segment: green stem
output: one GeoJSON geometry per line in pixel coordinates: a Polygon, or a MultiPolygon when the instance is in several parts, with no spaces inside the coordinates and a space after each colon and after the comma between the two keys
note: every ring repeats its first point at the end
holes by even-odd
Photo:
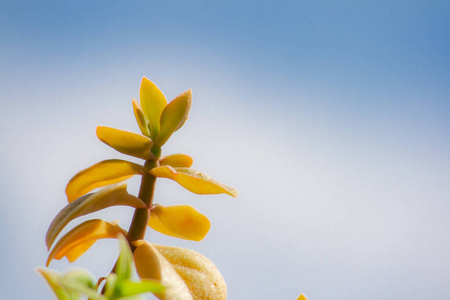
{"type": "MultiPolygon", "coordinates": [[[[149,215],[150,208],[153,202],[154,188],[156,177],[146,172],[142,177],[139,195],[138,197],[147,205],[147,208],[140,208],[136,209],[128,233],[127,238],[129,242],[145,239],[144,238],[146,232],[149,215]]],[[[150,160],[145,162],[144,169],[147,171],[151,169],[156,166],[156,161],[150,160]]]]}

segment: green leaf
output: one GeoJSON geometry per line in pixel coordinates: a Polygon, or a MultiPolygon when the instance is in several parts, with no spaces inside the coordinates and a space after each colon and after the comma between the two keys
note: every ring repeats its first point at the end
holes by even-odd
{"type": "Polygon", "coordinates": [[[68,183],[65,191],[69,202],[71,202],[94,189],[97,188],[124,181],[135,175],[142,175],[144,172],[142,166],[128,161],[116,159],[112,159],[103,161],[102,161],[92,166],[77,173],[68,183]]]}
{"type": "Polygon", "coordinates": [[[35,270],[42,275],[47,281],[52,289],[55,293],[58,299],[63,300],[79,300],[81,295],[82,294],[87,296],[93,300],[108,300],[98,294],[94,284],[94,280],[92,274],[86,270],[82,269],[74,269],[62,274],[48,269],[38,268],[35,270]]]}
{"type": "Polygon", "coordinates": [[[104,126],[97,126],[97,131],[96,129],[97,136],[101,141],[118,151],[124,154],[140,158],[146,160],[155,158],[151,150],[153,143],[149,137],[132,132],[104,126]]]}
{"type": "Polygon", "coordinates": [[[160,130],[154,142],[155,145],[160,147],[165,144],[172,134],[182,126],[188,118],[189,113],[192,101],[192,93],[190,89],[178,96],[165,107],[161,115],[160,130]]]}
{"type": "Polygon", "coordinates": [[[126,189],[127,187],[126,183],[120,183],[106,187],[95,193],[85,195],[70,203],[59,212],[52,222],[47,232],[46,239],[47,248],[50,248],[57,236],[66,225],[72,220],[78,217],[113,206],[123,205],[138,208],[146,208],[145,203],[140,199],[128,193],[126,189]]]}
{"type": "Polygon", "coordinates": [[[119,238],[120,242],[120,254],[118,260],[116,264],[115,271],[118,277],[118,280],[121,281],[125,279],[129,279],[131,277],[133,268],[132,264],[133,262],[133,258],[131,250],[128,242],[124,236],[120,236],[119,238]]]}
{"type": "Polygon", "coordinates": [[[78,296],[75,293],[67,291],[66,289],[59,284],[59,280],[60,274],[56,272],[46,269],[41,268],[37,268],[36,270],[46,281],[53,292],[54,292],[57,299],[62,300],[78,300],[78,296]]]}
{"type": "Polygon", "coordinates": [[[142,108],[144,114],[149,123],[150,136],[153,140],[157,136],[160,128],[160,120],[162,112],[167,105],[167,101],[164,95],[158,87],[151,81],[145,77],[143,77],[140,88],[140,101],[142,108]]]}
{"type": "Polygon", "coordinates": [[[156,293],[164,291],[166,289],[159,282],[152,280],[148,279],[144,279],[140,281],[142,282],[137,282],[129,280],[121,280],[119,287],[119,294],[123,297],[127,297],[134,296],[139,294],[151,292],[152,293],[156,293]]]}
{"type": "Polygon", "coordinates": [[[112,273],[106,278],[106,282],[104,288],[104,295],[107,299],[111,299],[115,293],[118,282],[118,278],[117,274],[113,273],[112,273]]]}
{"type": "Polygon", "coordinates": [[[149,292],[156,292],[164,290],[164,287],[158,282],[151,280],[145,280],[142,282],[131,281],[130,279],[134,271],[133,260],[133,256],[127,239],[123,236],[119,236],[120,244],[120,254],[113,273],[108,276],[105,288],[105,294],[110,300],[115,299],[137,299],[140,297],[133,297],[139,294],[149,292]]]}
{"type": "Polygon", "coordinates": [[[99,299],[99,296],[95,288],[95,284],[93,280],[92,275],[87,272],[83,270],[72,270],[63,275],[60,280],[60,284],[69,290],[86,295],[91,299],[99,299]]]}

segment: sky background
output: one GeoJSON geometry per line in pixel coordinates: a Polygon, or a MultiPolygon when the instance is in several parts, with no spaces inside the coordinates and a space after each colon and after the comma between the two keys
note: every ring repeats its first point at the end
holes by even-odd
{"type": "MultiPolygon", "coordinates": [[[[0,300],[51,299],[50,291],[32,269],[45,264],[47,253],[43,237],[53,217],[66,205],[65,185],[78,171],[107,158],[127,158],[97,140],[94,129],[99,124],[138,132],[132,111],[131,98],[138,98],[142,75],[157,83],[169,100],[191,87],[194,97],[189,121],[170,140],[162,153],[186,153],[194,157],[194,167],[239,190],[240,194],[236,199],[223,195],[200,196],[189,193],[170,180],[158,179],[155,202],[165,205],[190,204],[209,217],[213,228],[202,243],[174,239],[149,230],[147,238],[156,243],[181,246],[203,253],[217,265],[228,285],[228,299],[295,299],[303,292],[311,299],[359,300],[450,299],[450,1],[285,1],[0,1],[0,269],[0,300]]],[[[61,271],[73,266],[88,267],[97,276],[107,275],[115,261],[118,246],[115,240],[102,240],[73,265],[64,260],[52,262],[51,267],[61,271]]],[[[90,216],[121,221],[127,229],[133,210],[119,206],[90,216]]],[[[129,181],[129,192],[137,193],[139,179],[129,181]]]]}

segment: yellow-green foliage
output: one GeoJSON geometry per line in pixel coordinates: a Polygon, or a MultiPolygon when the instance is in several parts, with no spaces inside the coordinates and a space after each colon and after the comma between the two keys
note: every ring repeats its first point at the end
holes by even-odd
{"type": "Polygon", "coordinates": [[[133,98],[133,111],[142,134],[135,133],[99,125],[96,132],[99,139],[109,146],[120,152],[143,160],[142,164],[116,159],[102,161],[81,171],[70,180],[66,188],[67,199],[69,203],[55,218],[47,231],[46,244],[50,251],[47,266],[55,259],[66,257],[71,263],[83,255],[97,240],[107,238],[118,238],[122,240],[122,256],[130,256],[125,264],[120,258],[112,273],[107,277],[105,286],[99,294],[92,293],[95,288],[85,275],[78,277],[88,283],[84,288],[72,290],[70,286],[74,282],[66,280],[69,275],[56,273],[45,269],[38,269],[50,285],[59,299],[76,299],[80,293],[95,299],[114,299],[126,296],[132,296],[142,292],[153,292],[161,299],[226,299],[226,287],[224,279],[213,263],[199,253],[183,248],[155,245],[143,239],[148,226],[166,235],[183,239],[201,241],[209,231],[210,225],[208,218],[192,207],[187,205],[165,206],[153,202],[153,192],[156,178],[167,178],[173,180],[191,192],[199,194],[216,194],[223,193],[236,197],[237,191],[215,180],[203,173],[190,168],[193,162],[192,158],[185,154],[174,154],[161,157],[161,147],[167,142],[174,132],[181,128],[188,118],[192,100],[191,90],[182,93],[169,103],[158,87],[148,79],[143,77],[140,89],[140,103],[133,98]],[[132,223],[128,231],[122,228],[116,223],[97,219],[89,220],[75,227],[54,243],[60,232],[75,218],[116,205],[134,206],[135,210],[132,223]],[[133,176],[143,176],[139,196],[129,195],[124,181],[133,176]],[[130,281],[129,271],[120,270],[131,264],[133,256],[137,271],[141,279],[139,283],[130,281]],[[165,286],[164,290],[157,282],[165,286]],[[91,193],[96,188],[102,188],[91,193]]]}

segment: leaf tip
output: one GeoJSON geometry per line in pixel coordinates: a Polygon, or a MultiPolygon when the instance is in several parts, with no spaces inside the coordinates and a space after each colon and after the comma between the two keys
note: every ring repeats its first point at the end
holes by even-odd
{"type": "Polygon", "coordinates": [[[231,188],[229,192],[228,193],[229,195],[235,198],[237,197],[239,193],[238,192],[236,189],[231,188]]]}

